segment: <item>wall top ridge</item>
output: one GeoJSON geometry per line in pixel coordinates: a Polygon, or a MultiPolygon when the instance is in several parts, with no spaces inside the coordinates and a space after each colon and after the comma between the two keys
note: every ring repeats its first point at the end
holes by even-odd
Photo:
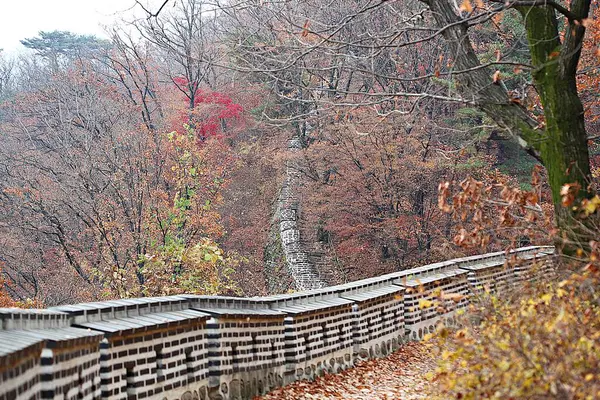
{"type": "MultiPolygon", "coordinates": [[[[469,263],[463,262],[459,263],[459,267],[465,270],[474,271],[491,267],[496,266],[504,265],[508,260],[507,258],[498,256],[493,257],[489,257],[481,260],[481,262],[473,263],[469,263]]],[[[551,255],[553,252],[545,251],[541,251],[537,253],[527,253],[518,255],[518,261],[528,261],[536,258],[542,256],[551,255]]]]}
{"type": "Polygon", "coordinates": [[[466,274],[470,271],[460,268],[455,268],[450,270],[444,270],[437,272],[428,274],[421,276],[407,277],[403,277],[398,279],[397,284],[407,287],[411,287],[412,288],[417,287],[423,284],[435,281],[446,278],[451,278],[462,274],[466,274]]]}
{"type": "Polygon", "coordinates": [[[396,284],[392,284],[392,285],[363,292],[353,293],[344,293],[340,295],[342,298],[351,300],[356,301],[363,301],[377,297],[400,293],[405,291],[404,287],[396,284]]]}
{"type": "Polygon", "coordinates": [[[511,250],[507,252],[503,251],[488,253],[482,255],[468,256],[455,259],[453,261],[463,266],[463,264],[475,262],[479,261],[484,262],[495,260],[502,260],[503,263],[507,258],[507,256],[515,256],[519,258],[525,258],[530,259],[536,256],[543,256],[551,254],[554,252],[554,246],[529,246],[511,250]]]}
{"type": "Polygon", "coordinates": [[[68,313],[45,309],[29,309],[7,308],[0,308],[0,331],[28,328],[41,328],[50,327],[54,328],[61,327],[66,327],[70,325],[70,316],[68,313]]]}
{"type": "Polygon", "coordinates": [[[151,314],[140,316],[125,316],[118,318],[96,321],[84,322],[76,323],[76,326],[106,333],[107,334],[113,334],[130,330],[143,329],[149,327],[185,322],[192,320],[206,320],[210,318],[210,314],[201,311],[190,309],[174,312],[168,312],[151,314]]]}
{"type": "Polygon", "coordinates": [[[46,343],[49,348],[55,347],[57,343],[68,340],[97,340],[97,338],[103,336],[102,332],[93,331],[88,329],[82,329],[75,327],[66,327],[64,328],[36,329],[37,330],[21,330],[3,331],[1,336],[2,340],[0,344],[0,356],[5,356],[25,349],[39,343],[46,343]]]}
{"type": "Polygon", "coordinates": [[[274,309],[288,314],[297,314],[320,310],[335,307],[346,306],[350,306],[355,302],[351,300],[339,297],[336,298],[328,299],[327,300],[315,301],[302,304],[298,304],[275,306],[274,309]]]}
{"type": "Polygon", "coordinates": [[[230,316],[234,317],[247,316],[272,317],[284,317],[286,314],[275,309],[264,308],[262,309],[250,309],[228,308],[203,308],[205,309],[198,308],[198,310],[212,316],[230,316]]]}
{"type": "Polygon", "coordinates": [[[64,312],[76,315],[81,312],[101,310],[109,309],[121,307],[127,308],[144,307],[148,305],[159,305],[163,306],[182,303],[189,301],[188,296],[165,296],[163,297],[146,297],[126,299],[110,300],[95,302],[80,303],[72,305],[63,305],[49,308],[48,310],[55,311],[64,312]]]}
{"type": "MultiPolygon", "coordinates": [[[[391,273],[379,276],[323,288],[310,290],[294,293],[251,298],[269,302],[278,302],[290,300],[309,300],[315,297],[335,297],[347,291],[355,290],[362,291],[370,290],[376,287],[383,287],[388,286],[394,283],[402,285],[402,281],[398,279],[413,276],[424,276],[430,274],[438,274],[446,270],[450,271],[454,271],[458,268],[462,268],[464,264],[482,260],[496,259],[501,260],[502,265],[505,261],[507,253],[504,251],[497,252],[459,258],[430,264],[406,270],[391,273]]],[[[544,256],[553,251],[554,246],[529,246],[511,250],[507,254],[516,256],[519,258],[532,259],[537,252],[544,256]]]]}
{"type": "MultiPolygon", "coordinates": [[[[539,255],[549,255],[553,250],[553,246],[528,246],[507,252],[498,252],[460,258],[426,265],[380,276],[323,288],[294,293],[250,298],[239,297],[190,295],[186,294],[170,296],[114,300],[99,302],[92,302],[52,307],[48,309],[0,309],[0,331],[23,329],[40,329],[66,327],[70,325],[81,325],[110,320],[137,318],[136,323],[142,324],[149,323],[161,313],[174,313],[190,310],[196,310],[210,316],[223,315],[275,315],[283,309],[297,310],[309,308],[314,309],[335,305],[342,305],[352,296],[362,294],[361,298],[371,295],[377,297],[387,290],[398,291],[404,286],[413,286],[424,282],[496,265],[504,264],[507,254],[527,261],[539,255]],[[153,317],[140,318],[149,315],[153,317]]],[[[189,318],[201,317],[189,315],[189,318]]]]}

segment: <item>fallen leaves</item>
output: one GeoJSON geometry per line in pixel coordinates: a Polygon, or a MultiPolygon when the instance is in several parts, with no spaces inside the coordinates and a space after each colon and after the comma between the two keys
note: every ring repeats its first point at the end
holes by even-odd
{"type": "Polygon", "coordinates": [[[299,381],[285,387],[277,389],[262,397],[255,398],[255,400],[279,400],[283,399],[296,400],[318,399],[323,400],[349,399],[358,400],[413,400],[430,398],[431,382],[427,381],[426,376],[434,370],[436,365],[428,352],[426,345],[421,342],[412,342],[402,346],[399,350],[384,358],[370,360],[358,363],[356,367],[344,371],[338,374],[330,374],[317,378],[314,382],[304,381],[299,381]]]}
{"type": "Polygon", "coordinates": [[[561,198],[561,202],[564,207],[569,207],[573,204],[578,193],[581,187],[577,182],[572,184],[567,184],[563,185],[560,192],[561,198]]]}

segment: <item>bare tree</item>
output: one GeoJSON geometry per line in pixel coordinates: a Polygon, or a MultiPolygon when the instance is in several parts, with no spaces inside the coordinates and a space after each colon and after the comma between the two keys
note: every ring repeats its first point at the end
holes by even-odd
{"type": "Polygon", "coordinates": [[[378,0],[327,3],[299,0],[288,2],[239,2],[237,8],[225,7],[224,11],[238,26],[237,34],[231,42],[238,69],[261,74],[289,90],[280,92],[281,96],[304,102],[316,102],[321,113],[328,108],[368,106],[381,115],[412,112],[433,99],[453,102],[481,109],[529,154],[542,162],[548,172],[558,224],[565,234],[568,247],[586,242],[570,211],[561,206],[562,190],[581,200],[596,195],[592,187],[583,110],[576,88],[576,73],[591,0],[572,1],[569,7],[546,1],[465,1],[461,5],[449,0],[394,1],[378,0]],[[528,53],[517,57],[512,49],[498,52],[495,58],[481,62],[481,53],[489,48],[489,43],[475,38],[482,29],[499,28],[494,18],[514,11],[521,13],[521,21],[516,24],[524,36],[522,42],[528,42],[528,53]],[[544,115],[531,113],[509,91],[514,83],[506,80],[501,72],[508,68],[522,70],[540,100],[544,115]],[[303,79],[295,80],[285,77],[292,70],[303,79]],[[567,20],[562,27],[558,22],[559,16],[567,20]],[[418,65],[409,65],[418,59],[418,65]]]}
{"type": "Polygon", "coordinates": [[[187,97],[190,109],[194,108],[198,91],[202,86],[214,87],[218,78],[215,68],[216,60],[220,57],[214,33],[215,15],[208,7],[208,3],[202,0],[184,0],[175,4],[175,8],[152,14],[148,17],[133,22],[134,27],[140,35],[157,49],[163,65],[162,71],[173,84],[187,97]]]}
{"type": "Polygon", "coordinates": [[[141,117],[147,129],[154,132],[164,116],[158,94],[158,77],[156,71],[158,67],[150,44],[137,42],[128,34],[115,28],[112,33],[112,48],[98,59],[106,66],[105,76],[116,85],[122,88],[123,92],[131,103],[139,108],[141,117]]]}
{"type": "Polygon", "coordinates": [[[4,99],[8,96],[14,91],[14,87],[15,61],[13,58],[6,58],[0,48],[0,101],[4,99]]]}
{"type": "MultiPolygon", "coordinates": [[[[113,290],[119,293],[132,285],[131,278],[137,279],[137,285],[144,286],[144,278],[138,266],[138,254],[144,254],[147,237],[142,236],[146,204],[151,197],[149,192],[157,180],[153,175],[161,170],[155,167],[153,154],[155,143],[151,135],[131,135],[139,129],[136,118],[131,118],[139,108],[128,99],[124,92],[115,91],[115,87],[91,69],[83,67],[53,76],[49,83],[19,97],[11,107],[8,120],[4,125],[5,134],[0,155],[0,162],[8,176],[4,183],[5,202],[3,209],[14,210],[13,215],[3,215],[1,225],[17,235],[21,232],[32,248],[39,248],[44,255],[40,264],[52,265],[56,268],[67,267],[76,273],[79,283],[74,286],[90,285],[90,296],[101,286],[98,277],[111,277],[105,284],[114,285],[113,290]],[[51,257],[46,252],[58,249],[58,253],[51,257]]],[[[18,265],[11,270],[22,271],[18,265]]]]}

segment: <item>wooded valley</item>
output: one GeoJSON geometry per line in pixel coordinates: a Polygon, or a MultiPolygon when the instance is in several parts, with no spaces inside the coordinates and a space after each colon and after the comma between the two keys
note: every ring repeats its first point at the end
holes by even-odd
{"type": "Polygon", "coordinates": [[[22,39],[28,52],[17,57],[0,52],[0,306],[48,306],[85,301],[182,293],[255,295],[296,290],[282,233],[281,210],[293,210],[300,235],[299,243],[307,262],[327,284],[341,283],[465,255],[527,245],[557,244],[563,254],[584,258],[597,253],[596,182],[599,175],[600,94],[600,10],[597,3],[581,0],[567,2],[510,0],[338,0],[255,1],[251,0],[168,0],[151,6],[137,2],[144,16],[107,27],[110,40],[57,30],[22,39]]]}

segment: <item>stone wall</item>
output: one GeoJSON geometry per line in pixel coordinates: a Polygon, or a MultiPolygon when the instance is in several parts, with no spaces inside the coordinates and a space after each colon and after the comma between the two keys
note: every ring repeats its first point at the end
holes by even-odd
{"type": "Polygon", "coordinates": [[[277,204],[276,217],[279,222],[279,234],[289,273],[297,290],[306,290],[326,287],[326,282],[320,276],[309,256],[309,252],[301,237],[300,222],[300,202],[298,196],[298,187],[301,180],[300,164],[301,140],[297,137],[293,137],[288,144],[288,150],[292,158],[287,161],[284,181],[282,185],[277,204]]]}
{"type": "Polygon", "coordinates": [[[57,307],[45,310],[0,309],[0,400],[59,399],[154,399],[158,400],[247,399],[299,379],[311,379],[326,372],[338,372],[353,365],[358,360],[386,355],[407,340],[415,340],[434,330],[436,323],[442,319],[452,325],[456,310],[467,305],[470,297],[487,288],[492,291],[501,291],[553,273],[550,247],[528,247],[513,251],[509,256],[515,263],[506,264],[506,253],[495,253],[452,260],[346,284],[290,294],[255,298],[216,297],[185,295],[155,298],[128,299],[57,307]],[[458,301],[440,300],[440,291],[465,295],[458,301]],[[423,308],[424,299],[437,303],[423,308]]]}

